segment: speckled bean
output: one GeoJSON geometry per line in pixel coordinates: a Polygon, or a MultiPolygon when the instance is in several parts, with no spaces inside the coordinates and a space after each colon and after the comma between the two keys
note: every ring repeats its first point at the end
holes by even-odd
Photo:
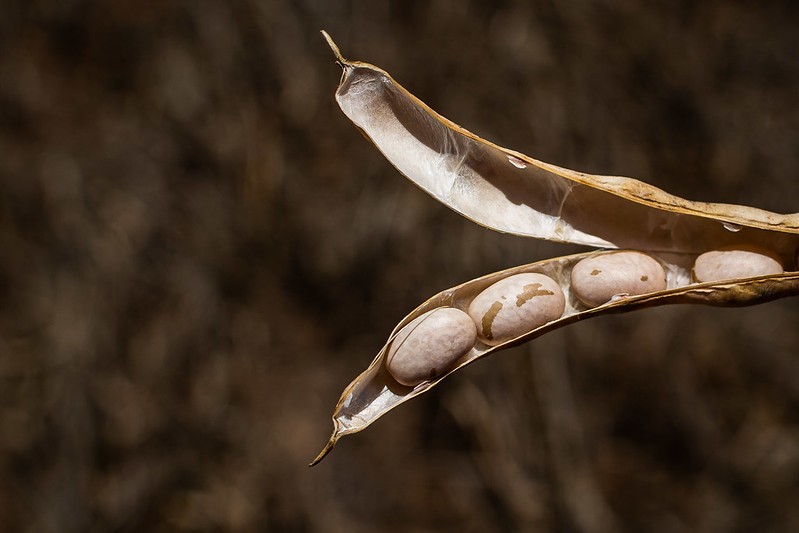
{"type": "Polygon", "coordinates": [[[581,302],[590,307],[594,307],[607,303],[616,295],[632,296],[665,290],[667,286],[666,275],[660,263],[650,256],[636,251],[619,251],[586,258],[578,262],[573,268],[571,274],[571,288],[575,295],[581,302]]]}
{"type": "Polygon", "coordinates": [[[477,326],[478,337],[486,344],[494,346],[517,337],[561,317],[565,308],[565,297],[559,285],[552,279],[542,274],[534,273],[524,273],[508,277],[486,288],[473,300],[469,308],[469,314],[477,326]]]}
{"type": "Polygon", "coordinates": [[[449,370],[456,361],[473,347],[476,341],[476,328],[469,315],[458,309],[447,307],[440,307],[422,314],[399,331],[388,349],[385,366],[397,382],[412,387],[424,381],[434,379],[449,370]]]}
{"type": "Polygon", "coordinates": [[[701,283],[731,279],[745,278],[783,273],[784,269],[780,262],[767,250],[752,246],[732,246],[722,248],[704,253],[697,257],[693,269],[694,280],[701,283]]]}

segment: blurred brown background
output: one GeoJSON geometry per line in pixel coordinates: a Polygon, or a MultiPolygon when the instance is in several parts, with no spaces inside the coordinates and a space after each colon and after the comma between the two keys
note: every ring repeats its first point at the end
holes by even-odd
{"type": "Polygon", "coordinates": [[[318,29],[328,29],[347,57],[376,63],[438,111],[482,136],[549,162],[585,171],[634,176],[691,199],[744,203],[779,212],[799,211],[799,4],[792,2],[475,1],[151,0],[106,2],[8,0],[0,12],[0,531],[655,531],[799,531],[799,301],[790,299],[744,309],[664,308],[582,322],[471,366],[357,435],[345,438],[319,467],[306,467],[329,436],[331,411],[342,389],[369,363],[396,322],[429,295],[487,272],[580,249],[504,236],[482,229],[440,206],[401,177],[339,112],[333,97],[340,73],[318,29]]]}

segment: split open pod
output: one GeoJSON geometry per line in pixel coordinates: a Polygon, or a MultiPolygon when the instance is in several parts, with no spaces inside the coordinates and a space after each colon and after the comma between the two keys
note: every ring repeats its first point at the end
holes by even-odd
{"type": "Polygon", "coordinates": [[[621,313],[658,305],[692,303],[718,306],[746,306],[799,294],[799,214],[782,215],[747,206],[696,202],[677,197],[636,179],[580,173],[545,163],[486,141],[436,113],[392,79],[386,71],[367,63],[346,60],[327,33],[323,33],[344,72],[335,97],[343,112],[401,173],[440,202],[473,221],[502,233],[593,246],[597,251],[549,259],[486,275],[440,292],[416,308],[398,324],[371,364],[346,387],[333,413],[334,430],[326,446],[310,465],[320,462],[342,436],[362,430],[396,406],[431,389],[451,373],[487,355],[531,340],[549,331],[602,313],[621,313]]]}

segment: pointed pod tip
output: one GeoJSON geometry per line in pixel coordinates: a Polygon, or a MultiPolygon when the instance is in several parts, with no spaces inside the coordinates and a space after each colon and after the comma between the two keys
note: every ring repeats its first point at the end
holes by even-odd
{"type": "Polygon", "coordinates": [[[349,62],[345,59],[342,55],[338,47],[330,35],[326,30],[322,29],[320,31],[336,57],[336,60],[342,67],[349,62]]]}
{"type": "Polygon", "coordinates": [[[334,430],[328,441],[324,447],[313,461],[309,463],[309,467],[313,467],[322,461],[332,450],[336,444],[339,438],[338,428],[334,426],[334,430]]]}

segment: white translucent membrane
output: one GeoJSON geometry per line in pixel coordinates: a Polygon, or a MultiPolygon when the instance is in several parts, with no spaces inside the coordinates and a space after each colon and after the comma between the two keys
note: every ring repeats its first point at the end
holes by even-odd
{"type": "Polygon", "coordinates": [[[399,171],[437,200],[477,223],[499,231],[518,235],[599,247],[687,253],[698,253],[723,246],[742,243],[755,243],[773,250],[790,262],[799,244],[799,215],[781,215],[750,207],[687,201],[634,179],[610,176],[595,176],[557,167],[499,147],[479,138],[438,115],[398,85],[385,73],[374,67],[355,64],[345,67],[345,76],[336,96],[341,109],[399,171]]]}

